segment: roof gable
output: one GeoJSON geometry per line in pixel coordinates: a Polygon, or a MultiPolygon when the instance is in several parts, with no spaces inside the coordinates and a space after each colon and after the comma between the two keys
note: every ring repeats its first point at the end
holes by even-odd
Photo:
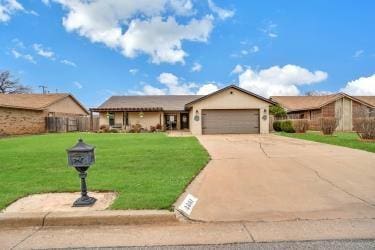
{"type": "Polygon", "coordinates": [[[337,93],[337,94],[318,96],[272,96],[271,99],[279,104],[285,108],[289,111],[295,111],[304,110],[319,109],[328,104],[345,97],[349,99],[353,100],[367,106],[371,107],[375,106],[363,99],[358,98],[344,93],[337,93]]]}
{"type": "Polygon", "coordinates": [[[186,107],[190,108],[193,104],[201,101],[223,92],[224,91],[230,89],[234,89],[251,96],[273,105],[273,104],[277,104],[275,102],[269,99],[263,97],[252,92],[246,90],[235,85],[230,85],[226,87],[212,93],[201,97],[186,104],[186,107]]]}
{"type": "Polygon", "coordinates": [[[62,100],[69,97],[83,109],[87,113],[88,113],[84,106],[76,99],[70,94],[66,93],[59,93],[55,94],[0,94],[0,107],[14,108],[17,109],[40,110],[46,110],[49,106],[62,100]]]}

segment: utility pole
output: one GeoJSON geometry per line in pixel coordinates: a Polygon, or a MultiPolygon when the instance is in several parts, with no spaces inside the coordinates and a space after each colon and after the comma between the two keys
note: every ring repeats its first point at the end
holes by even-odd
{"type": "Polygon", "coordinates": [[[40,85],[37,87],[42,88],[42,93],[45,94],[47,93],[47,89],[48,87],[44,85],[40,85]]]}

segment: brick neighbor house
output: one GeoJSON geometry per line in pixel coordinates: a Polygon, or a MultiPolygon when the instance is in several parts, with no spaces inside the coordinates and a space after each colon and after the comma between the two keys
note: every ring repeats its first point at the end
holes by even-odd
{"type": "Polygon", "coordinates": [[[310,121],[310,129],[319,129],[319,119],[325,117],[336,118],[338,121],[338,125],[337,130],[342,131],[352,131],[355,126],[356,119],[367,117],[375,117],[375,96],[351,96],[344,93],[337,93],[337,94],[318,96],[272,96],[271,99],[276,102],[287,110],[288,119],[306,119],[310,121]]]}
{"type": "Polygon", "coordinates": [[[34,134],[46,132],[46,117],[57,116],[61,117],[84,116],[88,115],[89,113],[81,103],[70,94],[57,94],[0,94],[0,135],[34,134]]]}

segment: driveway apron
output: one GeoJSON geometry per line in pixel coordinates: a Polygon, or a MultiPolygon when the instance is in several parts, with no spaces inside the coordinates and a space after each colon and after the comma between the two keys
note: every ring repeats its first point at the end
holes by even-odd
{"type": "Polygon", "coordinates": [[[208,151],[212,159],[201,173],[191,184],[175,204],[177,208],[189,192],[199,199],[188,217],[193,220],[206,221],[276,221],[303,219],[318,219],[375,218],[375,154],[358,150],[272,135],[207,135],[197,137],[201,143],[208,151]]]}

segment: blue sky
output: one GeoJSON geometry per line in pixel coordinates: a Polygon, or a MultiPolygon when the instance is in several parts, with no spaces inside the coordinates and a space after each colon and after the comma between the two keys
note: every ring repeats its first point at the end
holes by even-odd
{"type": "Polygon", "coordinates": [[[356,95],[375,95],[375,1],[250,1],[188,0],[90,1],[70,0],[42,1],[0,0],[0,69],[8,70],[24,84],[33,87],[35,92],[41,92],[37,85],[47,85],[50,92],[71,92],[89,107],[96,106],[112,95],[159,94],[205,94],[232,83],[267,97],[271,95],[297,95],[316,90],[317,94],[340,91],[356,95]]]}

